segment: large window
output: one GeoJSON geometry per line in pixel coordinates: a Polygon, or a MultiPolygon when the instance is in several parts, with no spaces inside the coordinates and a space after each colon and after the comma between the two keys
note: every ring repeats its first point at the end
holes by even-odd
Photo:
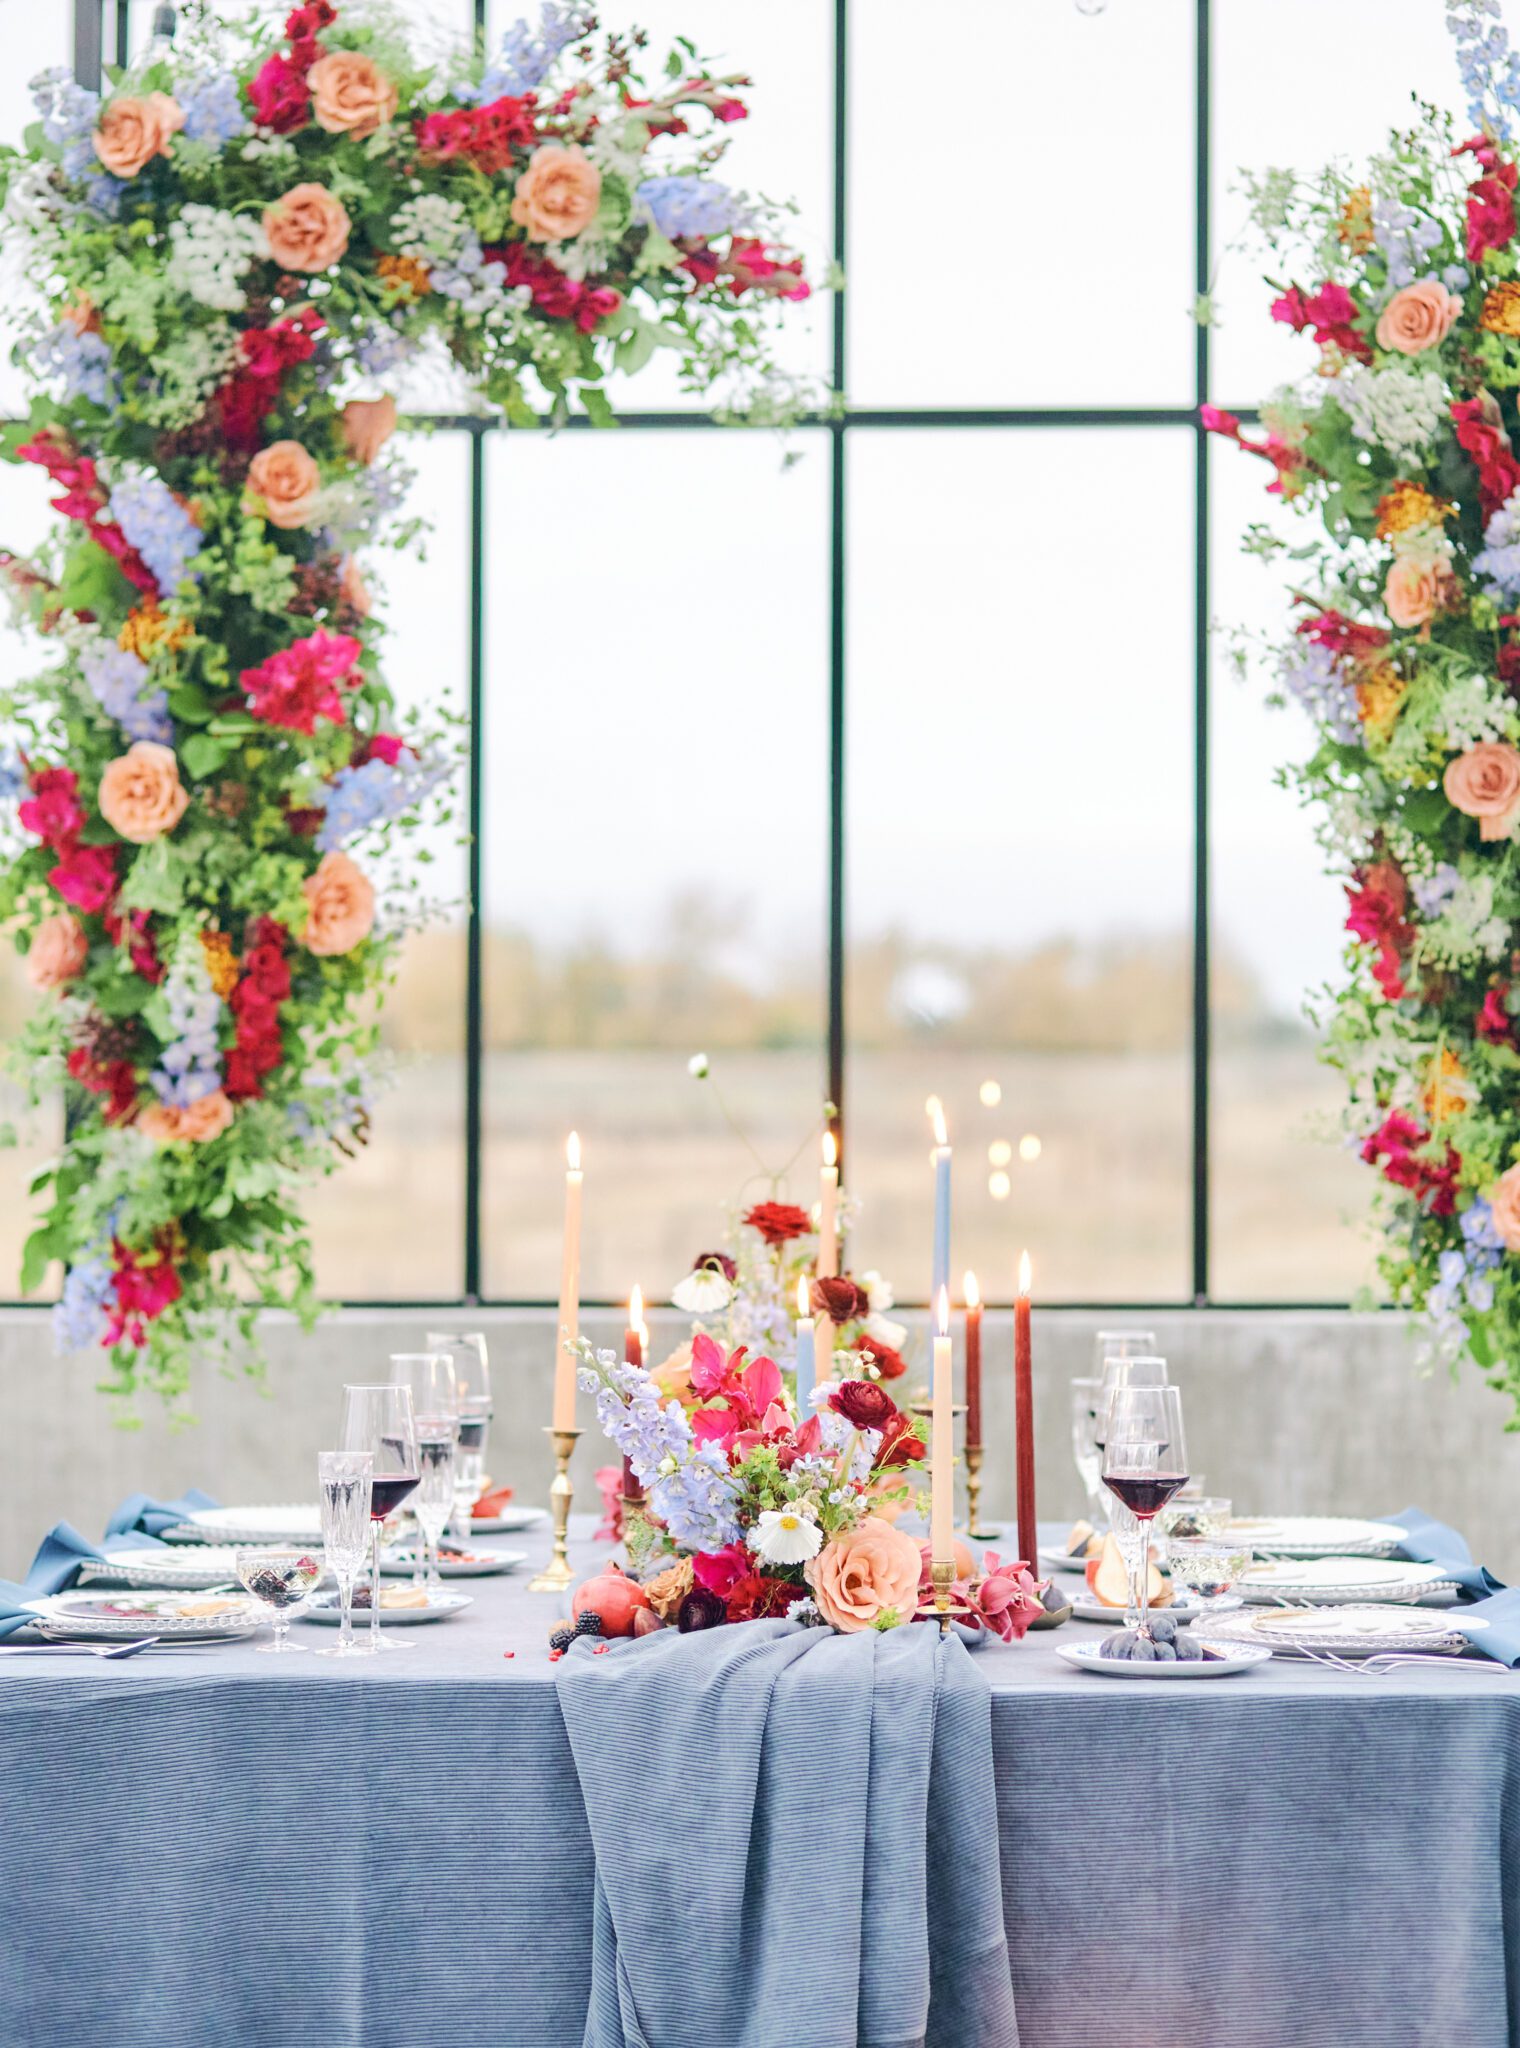
{"type": "MultiPolygon", "coordinates": [[[[944,1098],[957,1154],[956,1257],[1006,1300],[1021,1243],[1035,1251],[1042,1299],[1110,1303],[1345,1300],[1366,1276],[1362,1178],[1335,1138],[1336,1080],[1317,1065],[1302,995],[1337,971],[1343,912],[1304,821],[1271,772],[1307,735],[1229,677],[1209,621],[1280,624],[1282,592],[1234,543],[1263,507],[1256,474],[1203,442],[1196,407],[1210,397],[1241,411],[1303,365],[1269,324],[1252,263],[1234,252],[1233,168],[1371,148],[1418,87],[1454,97],[1439,7],[1416,0],[1114,0],[1094,15],[1069,0],[963,0],[949,12],[912,0],[628,0],[655,40],[680,30],[757,78],[753,119],[734,136],[733,182],[799,198],[799,236],[816,275],[837,254],[850,282],[792,323],[792,361],[848,395],[844,411],[779,443],[708,423],[660,370],[625,390],[619,431],[507,434],[446,409],[417,451],[419,501],[436,528],[428,562],[387,568],[393,673],[403,696],[450,694],[477,736],[457,824],[431,847],[442,922],[414,939],[386,1027],[398,1074],[367,1155],[315,1198],[321,1273],[346,1298],[547,1301],[557,1284],[557,1175],[569,1127],[587,1147],[587,1291],[663,1295],[759,1170],[685,1063],[701,1049],[760,1161],[785,1163],[832,1097],[860,1210],[854,1260],[921,1300],[928,1266],[927,1095],[944,1098]],[[982,114],[938,148],[908,147],[916,110],[969,67],[988,84],[982,114]],[[1199,329],[1189,314],[1197,293],[1213,291],[1224,324],[1199,329]]],[[[0,101],[10,134],[24,119],[18,79],[72,55],[65,12],[0,2],[30,46],[0,101]]],[[[152,9],[78,0],[80,49],[134,47],[152,9]]],[[[426,0],[440,28],[501,30],[517,0],[426,0]]],[[[9,473],[0,504],[24,542],[41,502],[9,473]]],[[[24,1200],[7,1175],[0,1257],[13,1264],[24,1200]]],[[[0,1023],[26,998],[2,981],[0,1023]]]]}

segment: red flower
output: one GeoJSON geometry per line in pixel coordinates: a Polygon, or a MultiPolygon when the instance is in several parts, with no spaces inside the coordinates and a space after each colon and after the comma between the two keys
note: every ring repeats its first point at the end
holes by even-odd
{"type": "Polygon", "coordinates": [[[733,1622],[784,1616],[803,1595],[805,1589],[795,1582],[751,1571],[734,1583],[727,1594],[725,1603],[728,1621],[733,1622]]]}
{"type": "Polygon", "coordinates": [[[125,918],[107,909],[103,918],[107,935],[118,948],[127,945],[134,970],[145,980],[155,985],[163,980],[166,970],[158,957],[154,940],[149,931],[150,913],[144,910],[131,911],[125,918]]]}
{"type": "Polygon", "coordinates": [[[1313,644],[1327,649],[1338,658],[1359,661],[1373,658],[1387,646],[1390,636],[1387,631],[1379,627],[1349,620],[1337,610],[1328,610],[1301,620],[1294,629],[1297,633],[1310,639],[1313,644]]]}
{"type": "Polygon", "coordinates": [[[810,1286],[810,1301],[815,1314],[825,1317],[836,1325],[850,1323],[869,1314],[869,1299],[864,1289],[849,1275],[815,1277],[810,1286]]]}
{"type": "Polygon", "coordinates": [[[139,1348],[146,1340],[145,1324],[161,1315],[184,1291],[173,1257],[171,1233],[161,1233],[152,1251],[140,1254],[127,1249],[119,1240],[112,1242],[116,1268],[112,1282],[117,1302],[110,1316],[104,1344],[113,1345],[125,1337],[139,1348]]]}
{"type": "Polygon", "coordinates": [[[920,1460],[926,1455],[926,1443],[918,1436],[912,1419],[900,1410],[895,1410],[882,1430],[882,1442],[877,1452],[876,1463],[879,1468],[897,1467],[920,1460]]]}
{"type": "Polygon", "coordinates": [[[1487,991],[1474,1026],[1476,1036],[1485,1042],[1496,1045],[1511,1045],[1515,1043],[1514,1022],[1506,1003],[1510,987],[1508,982],[1501,981],[1487,991]]]}
{"type": "Polygon", "coordinates": [[[736,299],[752,289],[763,296],[800,300],[810,297],[810,287],[805,278],[801,259],[776,253],[772,246],[758,239],[734,236],[725,255],[714,259],[711,250],[695,251],[683,258],[681,266],[701,285],[711,285],[721,279],[736,299]]]}
{"type": "Polygon", "coordinates": [[[1445,1217],[1455,1212],[1456,1178],[1462,1161],[1448,1142],[1443,1159],[1421,1153],[1432,1142],[1429,1134],[1406,1112],[1391,1111],[1377,1131],[1364,1140],[1360,1155],[1366,1164],[1381,1164],[1385,1179],[1409,1191],[1432,1216],[1445,1217]]]}
{"type": "Polygon", "coordinates": [[[535,308],[547,317],[572,320],[580,332],[590,332],[622,304],[622,295],[611,287],[593,287],[569,277],[545,257],[533,256],[520,242],[486,248],[486,260],[503,263],[509,288],[529,287],[535,308]]]}
{"type": "Polygon", "coordinates": [[[118,525],[106,518],[107,495],[92,460],[79,454],[66,434],[53,429],[43,429],[29,442],[16,449],[17,459],[40,464],[52,479],[64,486],[63,496],[50,501],[54,509],[85,524],[93,539],[114,559],[128,580],[145,593],[158,596],[158,585],[139,554],[130,546],[118,525]]]}
{"type": "Polygon", "coordinates": [[[1311,328],[1316,341],[1323,347],[1333,347],[1349,357],[1370,361],[1372,352],[1369,342],[1353,326],[1359,310],[1345,286],[1326,281],[1307,297],[1297,286],[1293,286],[1271,305],[1271,318],[1291,326],[1297,333],[1311,328]]]}
{"type": "Polygon", "coordinates": [[[856,1429],[885,1431],[900,1412],[888,1394],[874,1382],[863,1380],[845,1380],[835,1387],[830,1398],[830,1405],[856,1429]]]}
{"type": "Polygon", "coordinates": [[[119,849],[115,846],[91,846],[73,845],[62,850],[59,862],[49,873],[48,879],[59,895],[85,913],[100,912],[114,895],[116,887],[115,865],[119,849]]]}
{"type": "Polygon", "coordinates": [[[1372,968],[1373,976],[1388,1001],[1399,1001],[1406,992],[1402,974],[1402,956],[1413,942],[1414,932],[1405,915],[1408,904],[1408,885],[1396,861],[1379,861],[1357,871],[1352,883],[1346,887],[1349,909],[1345,927],[1377,953],[1372,968]]]}
{"type": "Polygon", "coordinates": [[[677,1628],[680,1633],[695,1632],[723,1624],[727,1618],[726,1603],[722,1597],[701,1587],[694,1587],[683,1598],[677,1613],[677,1628]]]}
{"type": "Polygon", "coordinates": [[[1510,640],[1501,645],[1496,655],[1496,670],[1499,678],[1511,696],[1520,695],[1520,642],[1510,640]]]}
{"type": "Polygon", "coordinates": [[[225,1058],[224,1091],[234,1101],[262,1096],[262,1079],[281,1064],[283,1053],[278,1006],[290,995],[291,977],[285,950],[288,933],[275,919],[253,919],[246,930],[242,975],[228,1002],[237,1024],[235,1042],[225,1058]]]}
{"type": "Polygon", "coordinates": [[[396,765],[402,753],[410,751],[405,742],[396,736],[378,732],[362,742],[353,754],[353,765],[362,766],[373,759],[378,759],[392,766],[396,765]]]}
{"type": "Polygon", "coordinates": [[[898,1350],[867,1333],[862,1333],[855,1339],[855,1348],[864,1353],[873,1361],[882,1380],[893,1380],[901,1377],[907,1372],[906,1362],[898,1350]]]}
{"type": "Polygon", "coordinates": [[[776,1247],[806,1234],[813,1228],[808,1212],[796,1205],[773,1202],[766,1202],[753,1206],[742,1219],[744,1224],[757,1230],[767,1244],[776,1247]]]}
{"type": "Polygon", "coordinates": [[[1005,1641],[1020,1640],[1033,1622],[1045,1612],[1038,1586],[1027,1565],[1021,1561],[1002,1562],[996,1553],[987,1552],[982,1560],[984,1576],[979,1582],[967,1588],[967,1599],[985,1627],[1005,1641]]]}
{"type": "Polygon", "coordinates": [[[341,725],[347,716],[337,686],[348,681],[362,650],[360,641],[350,636],[330,634],[321,627],[311,635],[272,656],[259,667],[241,671],[240,684],[250,700],[250,711],[265,722],[311,735],[319,716],[341,725]]]}
{"type": "Polygon", "coordinates": [[[29,777],[33,795],[19,806],[18,817],[23,827],[51,847],[58,848],[74,838],[84,827],[86,815],[77,798],[78,780],[76,772],[62,767],[34,770],[29,777]]]}
{"type": "Polygon", "coordinates": [[[285,369],[310,359],[316,349],[315,337],[323,331],[322,315],[313,306],[305,308],[264,328],[247,328],[238,337],[239,352],[250,375],[260,379],[277,379],[285,369]]]}
{"type": "Polygon", "coordinates": [[[1458,443],[1472,459],[1478,469],[1483,516],[1486,520],[1520,485],[1520,471],[1502,423],[1497,401],[1485,390],[1471,399],[1452,403],[1450,413],[1458,443]]]}
{"type": "Polygon", "coordinates": [[[413,121],[413,131],[420,150],[429,159],[440,162],[462,157],[487,175],[497,175],[511,168],[516,150],[530,150],[537,141],[535,98],[532,94],[517,98],[505,96],[482,106],[440,111],[413,121]]]}
{"type": "Polygon", "coordinates": [[[1466,204],[1467,227],[1466,251],[1469,262],[1478,263],[1486,251],[1507,249],[1516,234],[1514,195],[1520,175],[1515,164],[1501,160],[1495,144],[1480,135],[1457,147],[1452,155],[1473,154],[1484,173],[1468,188],[1466,204]]]}
{"type": "Polygon", "coordinates": [[[1240,440],[1240,422],[1238,417],[1212,404],[1204,404],[1199,409],[1201,423],[1205,431],[1215,433],[1236,441],[1240,440]]]}
{"type": "Polygon", "coordinates": [[[109,1097],[103,1112],[107,1123],[131,1122],[136,1107],[138,1092],[136,1072],[130,1061],[118,1059],[102,1060],[96,1058],[83,1046],[71,1050],[67,1056],[66,1069],[70,1076],[91,1092],[109,1097]]]}
{"type": "Polygon", "coordinates": [[[306,125],[310,110],[310,92],[305,76],[306,67],[284,55],[274,54],[269,56],[246,88],[257,123],[279,134],[290,134],[306,125]]]}
{"type": "Polygon", "coordinates": [[[752,1561],[746,1548],[738,1542],[732,1542],[712,1553],[696,1553],[693,1557],[693,1577],[696,1585],[725,1599],[731,1589],[751,1568],[752,1561]]]}

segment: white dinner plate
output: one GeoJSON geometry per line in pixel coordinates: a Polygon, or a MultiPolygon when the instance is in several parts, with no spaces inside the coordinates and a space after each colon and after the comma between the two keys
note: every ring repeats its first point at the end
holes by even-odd
{"type": "Polygon", "coordinates": [[[207,1595],[184,1591],[137,1592],[126,1588],[114,1593],[103,1587],[89,1592],[73,1591],[31,1603],[39,1631],[50,1640],[104,1640],[153,1636],[207,1640],[225,1640],[244,1637],[267,1625],[267,1611],[250,1599],[239,1596],[237,1605],[215,1615],[198,1615],[184,1611],[205,1603],[207,1595]]]}
{"type": "MultiPolygon", "coordinates": [[[[452,1592],[434,1595],[427,1608],[389,1608],[381,1604],[380,1623],[382,1628],[442,1621],[451,1618],[473,1603],[470,1595],[452,1592]]],[[[341,1607],[336,1590],[317,1595],[291,1617],[297,1621],[306,1621],[335,1626],[341,1623],[341,1607]]],[[[353,1620],[356,1631],[369,1626],[371,1618],[369,1607],[354,1610],[353,1620]]]]}
{"type": "Polygon", "coordinates": [[[1402,1544],[1407,1532],[1396,1526],[1359,1518],[1324,1516],[1286,1516],[1238,1517],[1233,1518],[1229,1527],[1261,1552],[1276,1556],[1308,1559],[1335,1556],[1391,1557],[1402,1544]]]}
{"type": "Polygon", "coordinates": [[[1239,1591],[1249,1603],[1270,1604],[1285,1601],[1312,1605],[1377,1602],[1415,1602],[1442,1589],[1456,1592],[1436,1565],[1370,1557],[1330,1557],[1314,1559],[1261,1559],[1237,1580],[1239,1591]]]}
{"type": "MultiPolygon", "coordinates": [[[[1387,1652],[1456,1653],[1467,1647],[1466,1637],[1454,1629],[1447,1615],[1437,1610],[1384,1605],[1266,1610],[1258,1607],[1221,1617],[1210,1634],[1222,1643],[1268,1645],[1288,1657],[1306,1650],[1325,1650],[1350,1659],[1387,1652]]],[[[1464,1629],[1482,1630],[1488,1623],[1479,1618],[1464,1621],[1464,1629]]]]}
{"type": "MultiPolygon", "coordinates": [[[[528,1553],[513,1551],[502,1551],[494,1554],[474,1553],[464,1558],[450,1558],[446,1552],[440,1556],[439,1572],[443,1579],[489,1576],[510,1572],[527,1560],[528,1553]]],[[[381,1575],[395,1577],[411,1577],[420,1561],[420,1553],[414,1546],[402,1544],[382,1552],[381,1575]]]]}
{"type": "MultiPolygon", "coordinates": [[[[84,1585],[203,1590],[229,1585],[241,1591],[237,1584],[236,1550],[233,1546],[206,1545],[166,1551],[149,1548],[119,1551],[101,1560],[84,1563],[77,1583],[84,1585]]],[[[314,1547],[314,1555],[320,1556],[320,1545],[314,1547]]]]}
{"type": "Polygon", "coordinates": [[[1271,1659],[1272,1651],[1264,1645],[1216,1643],[1211,1636],[1208,1644],[1228,1653],[1217,1658],[1196,1662],[1137,1662],[1100,1656],[1101,1644],[1092,1642],[1058,1645],[1058,1655],[1075,1668],[1113,1677],[1170,1681],[1222,1677],[1256,1669],[1271,1659]]]}
{"type": "Polygon", "coordinates": [[[536,1526],[548,1520],[548,1511],[540,1508],[521,1506],[509,1506],[496,1516],[472,1517],[470,1526],[472,1535],[479,1535],[520,1531],[536,1526]]]}
{"type": "Polygon", "coordinates": [[[306,1547],[322,1545],[320,1509],[312,1502],[218,1507],[199,1511],[162,1532],[163,1541],[184,1544],[253,1545],[265,1543],[292,1544],[306,1547]]]}
{"type": "Polygon", "coordinates": [[[1038,1554],[1038,1561],[1042,1569],[1047,1572],[1066,1571],[1080,1573],[1085,1573],[1087,1557],[1070,1554],[1061,1549],[1050,1547],[1040,1547],[1038,1554]]]}
{"type": "MultiPolygon", "coordinates": [[[[1108,1624],[1123,1623],[1126,1609],[1105,1604],[1086,1592],[1072,1595],[1072,1610],[1075,1619],[1108,1624]]],[[[1152,1608],[1153,1615],[1170,1617],[1180,1623],[1192,1622],[1206,1611],[1200,1604],[1182,1599],[1175,1599],[1165,1606],[1152,1608]]]]}

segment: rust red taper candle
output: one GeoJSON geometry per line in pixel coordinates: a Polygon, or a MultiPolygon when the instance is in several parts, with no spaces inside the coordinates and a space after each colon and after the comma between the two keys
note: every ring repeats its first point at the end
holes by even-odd
{"type": "Polygon", "coordinates": [[[968,1449],[980,1448],[982,1444],[982,1328],[983,1310],[975,1274],[969,1270],[964,1277],[965,1326],[965,1397],[966,1401],[965,1444],[968,1449]]]}
{"type": "Polygon", "coordinates": [[[1038,1559],[1032,1378],[1031,1290],[1031,1265],[1027,1249],[1020,1258],[1018,1292],[1015,1303],[1015,1409],[1017,1534],[1019,1558],[1034,1571],[1038,1559]]]}
{"type": "MultiPolygon", "coordinates": [[[[642,1367],[645,1362],[645,1332],[641,1289],[636,1285],[631,1292],[629,1307],[629,1322],[625,1332],[625,1360],[628,1364],[642,1367]]],[[[622,1495],[625,1503],[636,1504],[644,1500],[644,1487],[633,1472],[629,1459],[625,1456],[623,1460],[622,1495]]]]}

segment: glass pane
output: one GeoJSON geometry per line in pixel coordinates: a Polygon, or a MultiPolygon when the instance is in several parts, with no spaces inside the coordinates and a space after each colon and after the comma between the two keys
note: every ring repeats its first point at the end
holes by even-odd
{"type": "MultiPolygon", "coordinates": [[[[464,1267],[464,1144],[463,1140],[466,857],[462,846],[463,770],[453,785],[459,808],[452,821],[408,840],[384,865],[359,842],[354,852],[381,892],[382,913],[391,923],[415,921],[420,900],[444,906],[445,915],[408,937],[398,979],[384,1006],[383,1050],[394,1082],[376,1097],[369,1144],[310,1196],[319,1284],[332,1297],[406,1299],[459,1293],[464,1267]]],[[[443,713],[461,717],[468,702],[469,440],[461,433],[407,438],[405,454],[419,472],[406,506],[429,521],[424,552],[376,550],[365,566],[389,630],[383,650],[385,671],[398,700],[398,729],[404,737],[420,719],[431,728],[443,713]]]]}
{"type": "Polygon", "coordinates": [[[1465,123],[1462,91],[1442,6],[1415,0],[1234,0],[1213,9],[1215,66],[1214,112],[1216,295],[1220,324],[1214,337],[1213,388],[1223,403],[1255,405],[1277,385],[1309,374],[1319,354],[1312,342],[1269,320],[1272,292],[1261,279],[1279,271],[1255,243],[1238,186],[1239,170],[1282,166],[1310,174],[1332,156],[1360,166],[1385,146],[1389,130],[1408,121],[1412,94],[1450,109],[1465,123]]]}
{"type": "Polygon", "coordinates": [[[1042,1299],[1180,1299],[1189,1287],[1192,676],[1190,542],[1192,437],[1186,429],[911,431],[850,434],[848,814],[850,1072],[846,1108],[850,1182],[863,1203],[855,1265],[887,1272],[903,1300],[926,1296],[930,1249],[927,1095],[944,1098],[956,1151],[954,1274],[971,1265],[991,1299],[1010,1297],[1020,1245],[1030,1245],[1042,1299]],[[1145,539],[1092,551],[1092,509],[1099,489],[1145,539]]]}
{"type": "MultiPolygon", "coordinates": [[[[38,117],[27,85],[38,73],[56,66],[72,66],[72,8],[57,4],[32,8],[12,4],[0,18],[5,37],[5,64],[0,69],[0,140],[19,146],[24,129],[38,117]]],[[[19,335],[15,303],[14,251],[10,252],[8,288],[0,305],[0,414],[24,410],[32,393],[9,357],[19,335]]]]}
{"type": "Polygon", "coordinates": [[[1276,765],[1312,751],[1311,726],[1299,710],[1273,711],[1264,702],[1276,679],[1259,663],[1242,682],[1227,663],[1229,629],[1242,628],[1279,640],[1288,626],[1287,568],[1240,554],[1239,537],[1250,522],[1262,522],[1293,539],[1300,522],[1263,491],[1263,467],[1226,446],[1211,450],[1214,559],[1212,610],[1226,632],[1216,639],[1212,704],[1213,1057],[1211,1138],[1213,1222],[1211,1292],[1217,1300],[1347,1300],[1372,1273],[1365,1225],[1374,1178],[1343,1145],[1338,1122],[1345,1089],[1340,1076],[1317,1062],[1314,1034],[1302,1010],[1306,991],[1340,979],[1346,905],[1340,885],[1325,876],[1311,816],[1274,780],[1276,765]]]}
{"type": "MultiPolygon", "coordinates": [[[[716,75],[742,74],[755,82],[740,94],[751,110],[749,118],[716,131],[728,150],[715,176],[733,188],[779,204],[794,200],[797,210],[786,231],[815,281],[825,275],[832,244],[832,8],[818,0],[700,0],[639,0],[639,5],[619,15],[605,14],[596,43],[603,44],[606,31],[635,22],[648,33],[646,77],[656,81],[677,35],[695,41],[699,55],[716,75]]],[[[785,306],[776,352],[788,370],[825,383],[829,372],[830,297],[817,291],[809,301],[785,306]]],[[[620,410],[700,409],[697,401],[680,391],[674,352],[660,351],[636,376],[608,388],[620,410]]],[[[488,12],[489,49],[518,16],[536,14],[529,0],[493,0],[488,12]]],[[[690,137],[656,139],[647,158],[653,170],[690,161],[690,137]]]]}
{"type": "Polygon", "coordinates": [[[1118,0],[1099,16],[1083,15],[1070,0],[1035,6],[976,0],[929,12],[919,0],[874,0],[853,10],[850,56],[849,395],[860,406],[1186,405],[1191,397],[1193,188],[1193,7],[1188,0],[1118,0]]]}
{"type": "Polygon", "coordinates": [[[721,1230],[720,1205],[739,1194],[755,1163],[723,1120],[713,1086],[688,1077],[688,1055],[705,1049],[724,1098],[763,1161],[784,1164],[817,1119],[825,1086],[822,1036],[828,805],[828,457],[826,436],[799,435],[789,470],[771,436],[704,431],[492,437],[487,545],[492,568],[486,729],[487,999],[485,1278],[491,1296],[553,1299],[559,1276],[558,1192],[567,1131],[578,1129],[585,1149],[585,1295],[622,1299],[634,1281],[661,1300],[721,1230]]]}

